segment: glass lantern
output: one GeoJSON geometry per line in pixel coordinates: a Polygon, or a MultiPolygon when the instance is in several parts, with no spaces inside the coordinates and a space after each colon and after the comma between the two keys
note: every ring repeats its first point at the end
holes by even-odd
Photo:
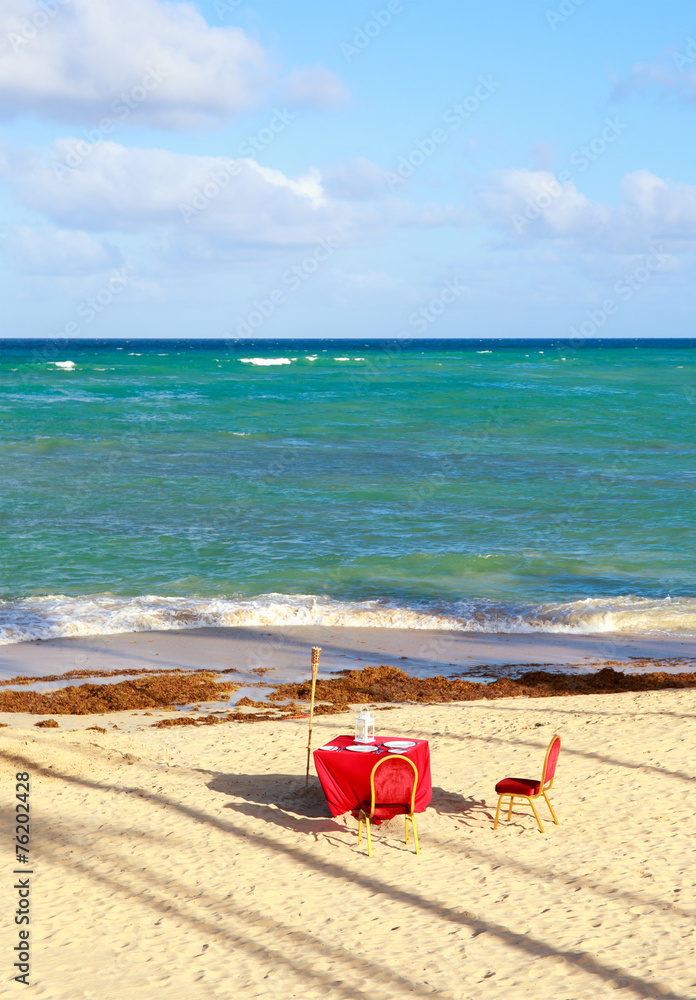
{"type": "Polygon", "coordinates": [[[355,726],[355,735],[354,739],[355,743],[364,744],[370,744],[375,742],[374,729],[374,720],[369,711],[368,706],[361,706],[361,711],[356,719],[355,726]]]}

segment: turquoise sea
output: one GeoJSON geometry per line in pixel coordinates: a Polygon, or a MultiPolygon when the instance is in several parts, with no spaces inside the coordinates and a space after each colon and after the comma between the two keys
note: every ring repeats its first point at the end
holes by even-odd
{"type": "Polygon", "coordinates": [[[696,633],[696,341],[604,341],[575,346],[559,341],[126,341],[0,341],[0,466],[2,478],[0,640],[213,624],[335,623],[467,628],[489,631],[619,631],[696,633]]]}

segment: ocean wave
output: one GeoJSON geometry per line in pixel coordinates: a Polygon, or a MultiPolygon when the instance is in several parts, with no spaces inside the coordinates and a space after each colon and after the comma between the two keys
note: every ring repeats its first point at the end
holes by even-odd
{"type": "Polygon", "coordinates": [[[284,357],[280,358],[260,358],[239,358],[240,362],[243,363],[259,366],[265,366],[284,365],[292,363],[292,359],[284,357]]]}
{"type": "Polygon", "coordinates": [[[638,597],[629,595],[609,598],[587,598],[570,602],[542,605],[539,609],[539,619],[551,623],[550,631],[570,631],[584,633],[637,633],[683,635],[696,635],[696,598],[677,597],[655,598],[638,597]]]}
{"type": "Polygon", "coordinates": [[[73,597],[58,595],[25,598],[17,601],[0,600],[0,645],[33,640],[156,630],[172,630],[211,627],[310,625],[452,630],[491,633],[628,633],[678,635],[696,635],[696,598],[655,599],[634,597],[592,598],[557,604],[521,605],[489,600],[465,600],[446,603],[406,603],[386,600],[342,601],[323,596],[271,594],[250,598],[226,599],[146,595],[131,598],[102,595],[73,597]]]}

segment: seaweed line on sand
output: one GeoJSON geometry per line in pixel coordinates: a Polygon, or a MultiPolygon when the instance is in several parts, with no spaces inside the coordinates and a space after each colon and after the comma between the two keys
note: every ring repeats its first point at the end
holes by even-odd
{"type": "Polygon", "coordinates": [[[0,687],[27,685],[45,682],[51,682],[92,677],[103,677],[116,676],[127,677],[131,676],[189,674],[221,675],[231,673],[240,673],[239,669],[233,668],[212,671],[204,668],[191,670],[186,668],[175,667],[165,668],[147,668],[143,667],[111,670],[98,670],[78,669],[59,674],[52,674],[40,676],[17,676],[7,679],[0,679],[0,687]]]}
{"type": "MultiPolygon", "coordinates": [[[[575,695],[686,688],[696,688],[696,673],[679,673],[655,672],[640,674],[626,674],[607,665],[593,674],[571,674],[560,672],[528,671],[515,678],[504,677],[489,683],[467,681],[460,678],[448,678],[440,675],[427,678],[414,678],[398,668],[383,666],[347,670],[332,678],[316,680],[316,699],[327,704],[316,706],[315,713],[326,714],[365,701],[391,703],[438,703],[459,701],[490,700],[511,697],[548,697],[571,694],[575,695]]],[[[305,701],[310,697],[311,682],[307,680],[299,683],[282,684],[268,697],[271,702],[289,699],[305,701]]]]}
{"type": "MultiPolygon", "coordinates": [[[[364,702],[396,705],[407,703],[428,704],[519,697],[542,697],[671,689],[696,688],[696,673],[669,673],[662,671],[639,674],[625,673],[608,666],[589,674],[538,671],[528,671],[515,678],[506,677],[485,683],[441,676],[416,678],[395,667],[382,665],[346,671],[317,681],[315,715],[330,715],[348,711],[351,705],[364,702]]],[[[234,682],[217,680],[219,672],[200,670],[191,672],[175,671],[109,684],[88,684],[64,687],[44,694],[32,691],[0,691],[0,712],[46,715],[87,715],[141,709],[172,710],[176,707],[224,700],[242,685],[234,682]]],[[[189,716],[162,720],[152,725],[160,728],[238,722],[270,721],[300,717],[302,710],[298,704],[309,700],[311,683],[307,681],[270,685],[274,688],[267,703],[242,697],[233,712],[220,712],[196,718],[189,716]]]]}
{"type": "Polygon", "coordinates": [[[240,687],[236,682],[215,680],[217,673],[209,670],[184,673],[173,672],[152,677],[142,677],[111,684],[87,684],[76,686],[68,686],[46,693],[31,691],[0,691],[0,711],[50,715],[56,714],[85,715],[137,709],[165,708],[199,702],[223,700],[240,687]]]}

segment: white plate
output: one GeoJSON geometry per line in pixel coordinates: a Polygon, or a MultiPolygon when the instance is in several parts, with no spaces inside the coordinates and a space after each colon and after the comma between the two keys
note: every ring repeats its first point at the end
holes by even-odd
{"type": "Polygon", "coordinates": [[[355,752],[364,753],[369,753],[374,752],[376,748],[375,745],[350,745],[345,747],[346,750],[355,752]]]}
{"type": "Polygon", "coordinates": [[[401,750],[410,748],[418,744],[414,741],[389,741],[382,744],[391,750],[401,750]]]}

